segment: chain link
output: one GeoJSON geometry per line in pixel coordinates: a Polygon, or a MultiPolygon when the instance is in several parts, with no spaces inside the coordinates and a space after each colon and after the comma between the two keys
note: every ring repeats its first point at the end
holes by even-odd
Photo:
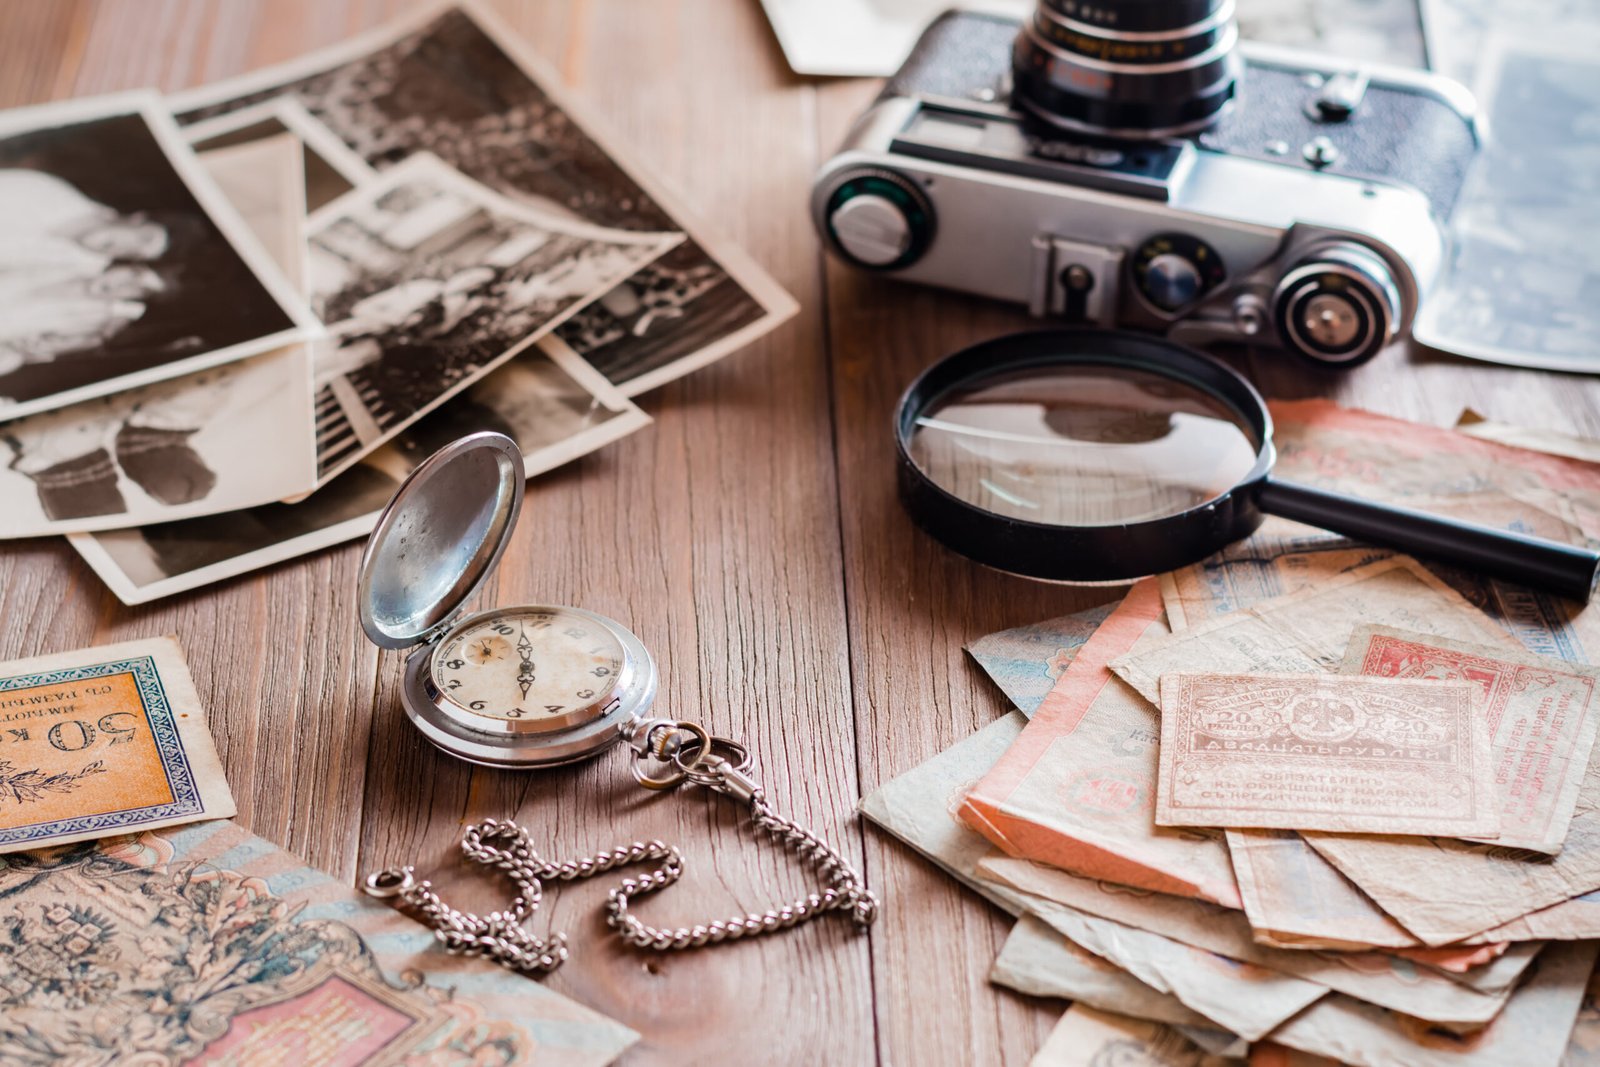
{"type": "Polygon", "coordinates": [[[551,972],[569,957],[565,934],[552,933],[547,940],[529,932],[524,925],[541,904],[544,880],[576,881],[645,861],[658,865],[643,875],[627,878],[610,891],[606,906],[607,924],[631,945],[661,951],[687,949],[787,930],[831,911],[844,911],[857,927],[865,930],[876,918],[878,902],[858,872],[839,853],[809,829],[769,808],[760,785],[748,774],[751,762],[745,748],[724,738],[712,737],[693,723],[651,722],[635,754],[634,777],[648,788],[667,788],[686,780],[747,803],[755,827],[813,867],[825,882],[824,890],[769,910],[676,929],[649,926],[630,912],[633,899],[672,886],[684,872],[680,850],[660,841],[640,842],[574,860],[545,862],[538,854],[526,829],[513,821],[490,819],[466,829],[460,848],[470,860],[505,871],[520,891],[508,910],[477,916],[445,905],[428,880],[417,882],[411,866],[388,868],[370,875],[364,888],[375,897],[399,897],[430,927],[449,953],[485,957],[515,970],[541,974],[551,972]],[[669,771],[652,775],[642,766],[651,758],[670,763],[669,771]]]}

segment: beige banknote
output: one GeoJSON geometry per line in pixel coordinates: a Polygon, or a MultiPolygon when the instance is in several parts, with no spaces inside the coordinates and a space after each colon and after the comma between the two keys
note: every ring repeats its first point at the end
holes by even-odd
{"type": "Polygon", "coordinates": [[[1328,993],[1327,986],[1250,963],[1246,963],[1132,926],[1102,918],[1040,898],[1026,899],[1031,912],[1062,935],[1127,972],[1155,990],[1167,992],[1220,1027],[1249,1040],[1259,1039],[1328,993]]]}
{"type": "Polygon", "coordinates": [[[1427,833],[1476,838],[1498,835],[1498,798],[1491,774],[1489,732],[1474,703],[1476,688],[1466,681],[1306,674],[1228,674],[1170,673],[1160,679],[1162,721],[1156,823],[1167,826],[1257,827],[1399,834],[1427,833]]]}
{"type": "Polygon", "coordinates": [[[990,972],[990,982],[1032,996],[1056,997],[1161,1023],[1203,1027],[1212,1025],[1208,1019],[1189,1008],[1169,993],[1159,992],[1114,965],[1075,944],[1035,915],[1024,914],[1011,930],[990,972]]]}
{"type": "Polygon", "coordinates": [[[1451,638],[1489,644],[1506,644],[1511,641],[1504,630],[1411,558],[1395,557],[1355,569],[1302,590],[1263,601],[1149,643],[1110,662],[1111,669],[1152,703],[1159,699],[1159,677],[1170,672],[1251,673],[1313,673],[1336,670],[1342,660],[1351,634],[1360,624],[1381,623],[1451,638]]]}
{"type": "Polygon", "coordinates": [[[1397,679],[1460,679],[1473,685],[1478,695],[1477,713],[1491,731],[1495,777],[1501,825],[1493,844],[1554,854],[1562,849],[1600,722],[1600,669],[1525,653],[1510,654],[1504,647],[1471,645],[1385,626],[1364,626],[1353,634],[1342,669],[1345,674],[1397,679]]]}
{"type": "Polygon", "coordinates": [[[206,715],[176,639],[162,637],[0,664],[0,853],[234,815],[236,809],[206,723],[206,715]]]}
{"type": "Polygon", "coordinates": [[[1169,1025],[1209,1053],[1241,1057],[1248,1053],[1248,1042],[1183,1005],[1175,996],[1157,991],[1111,963],[1079,947],[1031,913],[1020,918],[1008,936],[989,974],[991,983],[1032,996],[1064,998],[1089,1007],[1169,1025]]]}
{"type": "MultiPolygon", "coordinates": [[[[1451,1033],[1341,995],[1330,996],[1273,1032],[1271,1042],[1359,1067],[1548,1067],[1585,1061],[1568,1058],[1568,1050],[1600,944],[1583,942],[1550,946],[1498,1016],[1487,1026],[1469,1035],[1451,1033]]],[[[1304,1059],[1252,1057],[1251,1067],[1303,1067],[1304,1059]]]]}
{"type": "MultiPolygon", "coordinates": [[[[1283,948],[1317,948],[1347,950],[1369,947],[1399,950],[1421,945],[1420,941],[1385,913],[1292,830],[1228,830],[1226,840],[1254,939],[1260,944],[1283,948]]],[[[1473,962],[1482,962],[1482,947],[1467,952],[1473,962]]]]}
{"type": "MultiPolygon", "coordinates": [[[[1243,913],[1199,901],[1145,892],[1077,877],[1058,870],[1002,856],[991,856],[978,863],[978,876],[1001,887],[1060,905],[1078,914],[1091,915],[1248,965],[1291,976],[1436,1023],[1461,1029],[1481,1026],[1496,1014],[1509,994],[1509,982],[1492,991],[1478,991],[1458,979],[1383,953],[1327,953],[1273,949],[1255,943],[1243,913]]],[[[1035,905],[1029,905],[1048,923],[1055,924],[1055,918],[1035,905]]],[[[1518,960],[1520,969],[1529,966],[1532,954],[1518,960]]]]}
{"type": "Polygon", "coordinates": [[[1160,641],[1165,633],[1156,583],[1147,580],[1135,586],[1062,674],[1014,746],[968,793],[959,811],[965,821],[1004,851],[1091,876],[1169,893],[1199,897],[1235,907],[1240,905],[1232,868],[1220,836],[1202,831],[1161,828],[1153,824],[1159,725],[1154,707],[1109,673],[1105,664],[1145,641],[1160,641]]]}
{"type": "Polygon", "coordinates": [[[1458,418],[1455,428],[1457,432],[1480,440],[1489,441],[1519,449],[1541,452],[1600,465],[1600,441],[1533,427],[1522,427],[1489,419],[1468,407],[1458,418]]]}
{"type": "Polygon", "coordinates": [[[1067,1010],[1031,1062],[1029,1067],[1223,1067],[1236,1061],[1212,1056],[1175,1029],[1160,1023],[1100,1010],[1076,1003],[1067,1010]]]}
{"type": "Polygon", "coordinates": [[[1075,912],[1063,906],[976,879],[976,869],[981,858],[1001,855],[989,842],[956,819],[955,808],[966,791],[997,762],[1017,738],[1028,720],[1015,711],[881,787],[861,803],[863,815],[930,859],[961,882],[1016,916],[1032,911],[1064,937],[1124,971],[1157,992],[1167,994],[1229,1032],[1254,1037],[1266,1033],[1327,992],[1326,987],[1258,967],[1250,966],[1126,925],[1075,912]]]}
{"type": "Polygon", "coordinates": [[[1600,1067],[1600,970],[1591,975],[1586,989],[1561,1063],[1563,1067],[1600,1067]]]}

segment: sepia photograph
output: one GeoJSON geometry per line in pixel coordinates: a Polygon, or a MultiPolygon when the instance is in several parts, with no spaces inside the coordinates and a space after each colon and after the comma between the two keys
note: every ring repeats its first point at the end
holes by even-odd
{"type": "Polygon", "coordinates": [[[132,94],[17,110],[0,118],[0,420],[13,419],[241,359],[314,336],[321,330],[307,305],[203,170],[152,94],[132,94]]]}
{"type": "MultiPolygon", "coordinates": [[[[309,344],[298,344],[195,373],[0,424],[0,539],[136,526],[244,508],[302,494],[315,484],[312,353],[309,344]]],[[[306,274],[300,142],[281,136],[200,154],[200,162],[294,286],[300,287],[306,274]]]]}
{"type": "Polygon", "coordinates": [[[649,424],[649,417],[582,360],[541,346],[528,350],[460,394],[299,503],[267,505],[210,517],[96,534],[70,535],[71,543],[125,605],[140,604],[221,581],[366,535],[404,477],[437,449],[465,434],[494,429],[515,439],[526,459],[525,472],[529,478],[588,454],[649,424]]]}
{"type": "Polygon", "coordinates": [[[432,155],[421,152],[315,214],[310,221],[310,285],[314,307],[328,325],[331,338],[315,344],[319,482],[335,476],[439,404],[554,329],[575,312],[681,242],[682,235],[610,230],[568,221],[506,199],[454,171],[432,155]]]}
{"type": "Polygon", "coordinates": [[[559,90],[559,79],[488,11],[471,4],[446,9],[302,59],[172,98],[181,124],[198,124],[275,98],[292,97],[372,167],[381,171],[417,152],[430,151],[461,172],[506,196],[606,228],[687,232],[689,240],[575,317],[558,332],[561,339],[632,397],[706,365],[753,341],[795,313],[796,303],[775,281],[740,250],[693,222],[678,203],[596,132],[596,123],[559,90]]]}

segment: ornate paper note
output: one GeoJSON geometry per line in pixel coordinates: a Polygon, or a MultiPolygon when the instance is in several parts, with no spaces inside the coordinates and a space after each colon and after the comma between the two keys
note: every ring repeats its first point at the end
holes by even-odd
{"type": "Polygon", "coordinates": [[[533,982],[478,959],[448,956],[436,946],[429,930],[384,905],[368,900],[231,822],[208,822],[191,827],[7,856],[0,865],[0,1060],[9,1065],[120,1063],[387,1065],[605,1065],[636,1039],[634,1032],[533,982]]]}
{"type": "Polygon", "coordinates": [[[1361,678],[1321,674],[1265,675],[1177,673],[1162,676],[1162,736],[1156,822],[1168,826],[1236,826],[1332,831],[1494,837],[1499,825],[1486,726],[1474,705],[1475,687],[1464,681],[1361,678]]]}
{"type": "Polygon", "coordinates": [[[1493,844],[1550,853],[1560,852],[1590,757],[1600,716],[1600,669],[1489,646],[1477,646],[1386,627],[1368,626],[1356,630],[1346,654],[1344,673],[1395,679],[1460,679],[1476,686],[1478,713],[1490,730],[1502,827],[1493,844]]]}
{"type": "Polygon", "coordinates": [[[232,815],[236,812],[195,688],[176,640],[158,638],[0,664],[0,853],[232,815]]]}

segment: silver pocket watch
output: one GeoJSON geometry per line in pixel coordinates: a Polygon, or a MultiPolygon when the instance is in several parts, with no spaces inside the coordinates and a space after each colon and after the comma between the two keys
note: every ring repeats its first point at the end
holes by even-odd
{"type": "Polygon", "coordinates": [[[655,664],[641,641],[621,624],[594,613],[563,606],[517,606],[462,615],[462,609],[495,569],[513,533],[523,498],[523,459],[513,440],[497,433],[478,433],[450,443],[418,467],[395,494],[370,537],[361,565],[358,607],[365,635],[381,648],[408,649],[401,693],[405,714],[432,743],[450,755],[484,766],[519,769],[556,765],[589,758],[622,739],[650,711],[658,685],[655,664]]]}
{"type": "Polygon", "coordinates": [[[430,742],[452,756],[486,767],[535,770],[595,757],[621,740],[632,750],[631,772],[641,786],[664,791],[687,781],[747,803],[756,826],[809,862],[826,881],[824,891],[764,912],[678,929],[648,927],[629,912],[630,897],[669,886],[683,871],[679,850],[659,842],[641,842],[570,862],[541,860],[526,829],[508,820],[490,820],[469,828],[461,844],[468,859],[505,870],[520,890],[511,910],[480,917],[450,909],[409,866],[386,868],[368,877],[365,890],[378,897],[399,897],[429,923],[449,951],[486,956],[519,971],[549,971],[567,957],[564,937],[539,938],[521,925],[539,905],[544,879],[570,880],[653,859],[661,865],[646,875],[623,880],[607,900],[608,923],[632,944],[658,949],[685,948],[773,932],[833,910],[846,911],[860,929],[872,923],[878,903],[858,873],[819,837],[768,807],[745,747],[690,722],[649,717],[657,691],[657,666],[641,640],[619,622],[578,608],[544,605],[505,607],[463,615],[462,609],[494,570],[513,533],[523,498],[524,462],[515,442],[500,433],[480,432],[454,441],[426,460],[402,484],[378,521],[361,561],[357,611],[367,637],[382,648],[407,649],[400,700],[407,716],[430,742]]]}

